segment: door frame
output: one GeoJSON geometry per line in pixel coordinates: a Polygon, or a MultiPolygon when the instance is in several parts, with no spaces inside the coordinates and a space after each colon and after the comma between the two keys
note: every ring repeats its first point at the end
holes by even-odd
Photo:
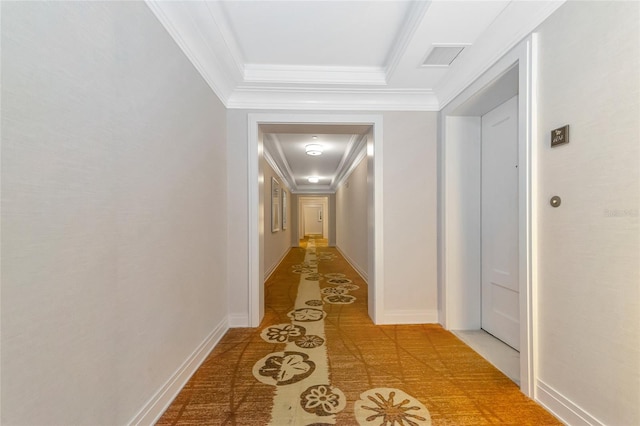
{"type": "Polygon", "coordinates": [[[519,149],[518,214],[520,305],[520,389],[526,395],[535,399],[536,355],[537,342],[536,327],[536,276],[534,267],[537,263],[536,248],[536,228],[537,218],[535,208],[537,173],[537,148],[533,142],[537,140],[535,132],[536,116],[536,87],[537,41],[536,34],[532,34],[492,65],[479,77],[465,88],[450,102],[441,109],[439,147],[439,225],[438,258],[439,319],[445,328],[451,330],[478,329],[476,307],[470,305],[478,302],[475,297],[469,297],[470,286],[476,286],[475,280],[468,280],[469,276],[478,276],[477,286],[480,286],[480,260],[467,252],[455,250],[460,243],[454,239],[464,224],[469,225],[473,220],[462,223],[449,218],[456,213],[455,188],[456,182],[447,182],[448,168],[455,168],[455,152],[449,153],[447,145],[447,120],[454,117],[456,108],[478,95],[493,82],[515,66],[518,66],[518,145],[519,149]],[[466,276],[460,273],[461,266],[470,273],[466,276]]]}
{"type": "Polygon", "coordinates": [[[321,124],[368,125],[372,127],[372,140],[367,141],[367,154],[371,177],[368,190],[371,196],[368,202],[369,218],[369,250],[368,273],[369,299],[368,308],[371,319],[376,323],[378,318],[383,316],[384,275],[383,248],[383,195],[382,191],[383,151],[383,116],[379,114],[330,114],[310,113],[306,114],[286,113],[248,113],[248,179],[247,183],[248,195],[248,275],[249,295],[248,306],[250,327],[258,327],[264,315],[264,234],[265,230],[263,189],[264,179],[261,163],[264,150],[260,125],[265,124],[321,124]]]}

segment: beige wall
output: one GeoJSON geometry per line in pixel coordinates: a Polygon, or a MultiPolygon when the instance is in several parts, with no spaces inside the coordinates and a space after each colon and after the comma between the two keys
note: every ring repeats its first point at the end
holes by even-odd
{"type": "Polygon", "coordinates": [[[109,425],[127,424],[214,330],[225,331],[227,314],[226,275],[226,110],[144,3],[52,3],[2,2],[2,284],[1,317],[2,425],[52,424],[109,425]]]}
{"type": "Polygon", "coordinates": [[[363,278],[367,279],[368,273],[368,230],[367,215],[368,203],[367,196],[368,192],[367,183],[367,163],[365,156],[362,160],[336,191],[336,225],[337,247],[344,256],[363,278]]]}
{"type": "MultiPolygon", "coordinates": [[[[278,176],[270,165],[263,158],[264,182],[264,216],[265,220],[264,237],[264,263],[265,279],[269,276],[288,252],[291,247],[291,235],[292,231],[291,210],[291,193],[284,184],[283,180],[278,176]],[[271,186],[272,178],[275,178],[280,184],[281,190],[287,192],[287,215],[288,221],[286,230],[282,230],[282,216],[280,218],[279,225],[280,230],[276,232],[272,232],[271,225],[271,186]]],[[[282,214],[282,201],[280,198],[280,213],[282,214]]]]}
{"type": "Polygon", "coordinates": [[[437,307],[437,112],[389,112],[384,114],[384,172],[383,176],[384,206],[385,314],[394,322],[438,322],[437,307]]]}
{"type": "Polygon", "coordinates": [[[559,394],[602,424],[619,425],[640,424],[640,229],[639,225],[640,191],[640,4],[636,2],[568,2],[539,28],[540,53],[538,114],[539,184],[538,284],[537,299],[539,326],[539,380],[553,394],[559,394]],[[570,125],[570,144],[553,148],[549,146],[549,131],[566,124],[570,125]],[[551,208],[548,201],[554,194],[563,198],[560,208],[551,208]]]}

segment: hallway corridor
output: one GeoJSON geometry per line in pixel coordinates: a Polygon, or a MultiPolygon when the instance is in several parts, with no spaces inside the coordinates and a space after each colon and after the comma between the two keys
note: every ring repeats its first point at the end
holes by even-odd
{"type": "Polygon", "coordinates": [[[537,404],[523,395],[515,384],[454,336],[436,325],[374,326],[367,315],[367,286],[335,249],[326,247],[326,241],[310,239],[306,247],[292,249],[265,285],[266,313],[260,329],[232,329],[228,332],[160,419],[158,425],[327,425],[479,425],[488,424],[511,425],[555,425],[560,423],[537,404]]]}

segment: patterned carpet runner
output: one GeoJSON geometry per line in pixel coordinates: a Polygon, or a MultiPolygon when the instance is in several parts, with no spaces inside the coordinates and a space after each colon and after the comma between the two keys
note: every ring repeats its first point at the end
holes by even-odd
{"type": "Polygon", "coordinates": [[[453,335],[437,325],[374,326],[367,315],[367,285],[334,248],[326,247],[326,240],[310,240],[303,247],[293,248],[265,284],[265,317],[259,329],[231,329],[220,342],[160,419],[157,425],[316,425],[365,425],[388,426],[456,425],[561,425],[556,419],[520,392],[516,385],[453,335]]]}

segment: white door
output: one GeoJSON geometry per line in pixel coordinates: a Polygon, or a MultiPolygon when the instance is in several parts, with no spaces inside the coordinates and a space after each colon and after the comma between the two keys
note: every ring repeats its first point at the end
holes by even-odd
{"type": "Polygon", "coordinates": [[[308,206],[304,206],[304,235],[323,235],[323,215],[322,206],[310,206],[306,205],[308,206]]]}
{"type": "Polygon", "coordinates": [[[482,116],[482,180],[481,184],[482,196],[482,328],[519,351],[519,290],[518,267],[518,118],[517,96],[482,116]]]}

